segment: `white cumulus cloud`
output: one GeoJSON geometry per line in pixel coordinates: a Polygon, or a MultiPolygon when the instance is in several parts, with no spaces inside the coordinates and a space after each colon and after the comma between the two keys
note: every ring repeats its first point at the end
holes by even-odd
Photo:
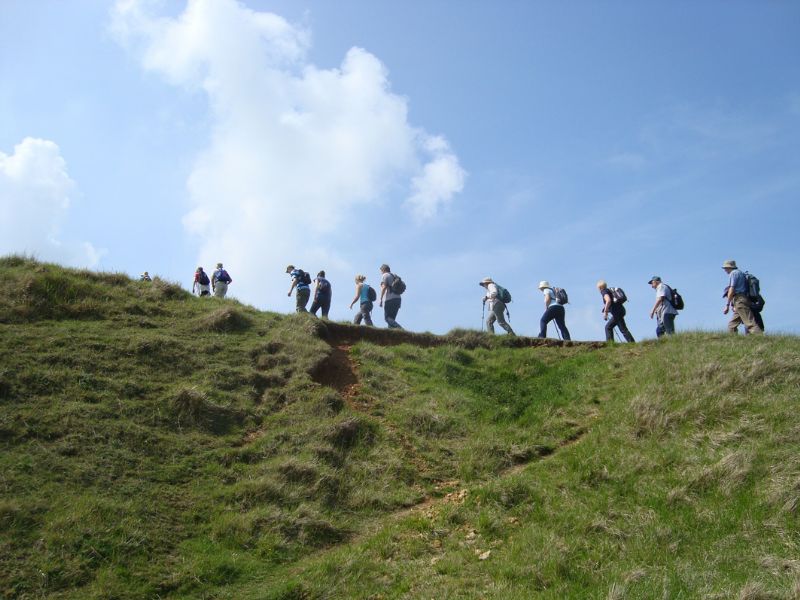
{"type": "Polygon", "coordinates": [[[101,254],[88,242],[62,241],[61,228],[70,205],[69,195],[75,186],[67,171],[66,164],[57,145],[52,141],[27,137],[15,147],[11,155],[0,152],[0,227],[0,254],[20,253],[33,255],[40,259],[81,267],[94,267],[97,263],[101,254]]]}
{"type": "Polygon", "coordinates": [[[446,140],[409,124],[407,99],[392,92],[386,66],[363,48],[351,47],[337,68],[322,69],[307,60],[311,32],[274,14],[255,11],[234,0],[189,0],[184,11],[175,18],[153,14],[153,3],[140,0],[119,0],[112,13],[112,30],[119,41],[136,55],[144,69],[159,75],[172,84],[206,93],[213,125],[209,145],[198,156],[187,185],[192,207],[184,219],[185,228],[202,239],[199,259],[203,265],[223,260],[240,274],[230,292],[250,301],[263,301],[266,291],[275,298],[262,273],[280,271],[286,263],[322,258],[348,269],[348,258],[330,250],[330,234],[345,226],[351,230],[365,224],[359,207],[382,206],[394,214],[403,205],[418,224],[431,219],[463,188],[465,173],[446,140]]]}

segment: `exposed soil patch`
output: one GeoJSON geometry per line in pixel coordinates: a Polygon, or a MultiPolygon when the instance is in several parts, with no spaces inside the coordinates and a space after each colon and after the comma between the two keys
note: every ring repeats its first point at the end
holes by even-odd
{"type": "Polygon", "coordinates": [[[344,345],[340,346],[333,346],[329,355],[314,368],[310,375],[313,381],[321,385],[331,387],[346,397],[351,394],[358,381],[353,362],[349,355],[349,346],[344,345]]]}

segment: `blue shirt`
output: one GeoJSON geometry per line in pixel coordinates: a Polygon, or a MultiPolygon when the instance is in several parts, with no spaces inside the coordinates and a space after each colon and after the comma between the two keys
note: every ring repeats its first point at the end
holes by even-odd
{"type": "Polygon", "coordinates": [[[300,279],[301,275],[301,270],[297,269],[291,271],[290,275],[292,279],[296,281],[296,289],[300,290],[301,289],[310,289],[309,285],[305,283],[300,279]]]}
{"type": "Polygon", "coordinates": [[[732,271],[731,270],[729,284],[733,289],[734,294],[748,294],[749,288],[745,274],[738,269],[736,269],[732,271]]]}
{"type": "Polygon", "coordinates": [[[370,302],[369,297],[369,291],[370,287],[367,283],[363,283],[361,288],[360,295],[360,305],[365,303],[370,302]]]}

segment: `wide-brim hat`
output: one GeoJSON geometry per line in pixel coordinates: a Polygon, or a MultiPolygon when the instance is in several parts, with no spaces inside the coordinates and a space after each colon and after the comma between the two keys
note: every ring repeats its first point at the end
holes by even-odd
{"type": "Polygon", "coordinates": [[[541,289],[549,288],[551,287],[550,283],[546,280],[541,280],[538,285],[538,289],[543,290],[541,289]]]}
{"type": "Polygon", "coordinates": [[[732,260],[727,260],[723,262],[722,268],[724,269],[726,268],[737,269],[736,261],[732,260]]]}
{"type": "Polygon", "coordinates": [[[659,275],[653,275],[648,281],[647,283],[650,284],[654,281],[662,281],[659,275]]]}
{"type": "Polygon", "coordinates": [[[492,284],[494,283],[491,277],[485,277],[480,283],[479,281],[479,285],[484,286],[482,285],[492,284]]]}

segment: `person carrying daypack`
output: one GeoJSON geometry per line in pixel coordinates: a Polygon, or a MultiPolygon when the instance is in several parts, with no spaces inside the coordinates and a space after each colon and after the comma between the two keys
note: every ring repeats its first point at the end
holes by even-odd
{"type": "Polygon", "coordinates": [[[728,331],[734,334],[738,333],[738,326],[743,323],[748,333],[763,333],[763,327],[759,326],[754,316],[751,296],[750,283],[747,277],[737,266],[735,260],[725,260],[722,267],[729,276],[726,304],[723,310],[723,314],[727,314],[733,306],[733,314],[728,324],[728,331]]]}
{"type": "Polygon", "coordinates": [[[486,321],[487,330],[493,334],[495,333],[494,326],[495,320],[510,335],[516,335],[511,327],[507,322],[504,315],[507,310],[507,303],[511,301],[510,293],[504,288],[495,283],[491,277],[486,277],[478,284],[485,288],[486,292],[483,299],[484,306],[489,302],[489,315],[486,321]]]}
{"type": "Polygon", "coordinates": [[[604,319],[606,321],[605,332],[607,342],[614,340],[613,329],[617,326],[627,342],[633,343],[634,339],[627,327],[625,320],[626,310],[623,304],[628,300],[622,288],[609,288],[604,280],[599,280],[596,284],[604,303],[602,310],[604,319]],[[609,313],[611,317],[609,320],[609,313]]]}
{"type": "Polygon", "coordinates": [[[385,320],[389,328],[394,328],[403,329],[396,320],[397,315],[401,306],[401,295],[405,289],[405,285],[400,278],[391,272],[389,265],[383,263],[379,268],[381,275],[381,289],[379,306],[384,307],[385,320]]]}
{"type": "MultiPolygon", "coordinates": [[[[675,333],[674,322],[678,312],[678,307],[675,306],[675,294],[672,288],[662,282],[660,276],[653,275],[648,282],[652,288],[656,290],[656,300],[650,312],[650,318],[657,317],[657,323],[656,334],[658,338],[664,335],[672,335],[675,333]]],[[[680,305],[682,308],[682,299],[680,305]]]]}
{"type": "Polygon", "coordinates": [[[538,288],[543,294],[545,307],[545,311],[540,320],[540,330],[538,338],[547,338],[547,327],[550,322],[555,320],[557,326],[561,333],[563,340],[567,341],[571,340],[570,334],[565,323],[565,310],[564,305],[569,301],[565,291],[561,288],[553,288],[548,281],[544,280],[539,283],[538,288]]]}
{"type": "Polygon", "coordinates": [[[220,261],[216,266],[216,269],[213,274],[211,279],[212,289],[216,297],[221,298],[225,297],[230,283],[232,283],[232,279],[228,273],[223,267],[223,265],[220,261]]]}
{"type": "Polygon", "coordinates": [[[211,291],[210,286],[211,281],[206,272],[204,271],[202,266],[198,266],[195,273],[192,291],[194,293],[198,293],[199,296],[210,296],[211,291]]]}
{"type": "Polygon", "coordinates": [[[149,271],[144,271],[140,276],[140,281],[147,282],[151,282],[152,280],[148,272],[149,271]]]}
{"type": "Polygon", "coordinates": [[[356,302],[359,302],[359,310],[354,319],[353,323],[360,326],[362,319],[367,326],[374,326],[371,317],[371,312],[373,308],[373,303],[376,299],[377,295],[374,288],[365,283],[366,277],[360,274],[355,277],[355,295],[350,305],[350,310],[356,302]]]}
{"type": "Polygon", "coordinates": [[[288,265],[285,272],[291,276],[291,285],[289,290],[287,296],[291,297],[292,291],[296,289],[296,312],[300,313],[304,313],[308,312],[306,306],[310,297],[310,290],[311,278],[309,274],[301,269],[297,268],[293,265],[288,265]]]}
{"type": "Polygon", "coordinates": [[[310,310],[311,314],[315,316],[317,311],[321,308],[322,312],[322,318],[327,319],[331,303],[332,295],[332,290],[330,282],[326,279],[325,270],[319,272],[315,280],[314,298],[310,310]]]}

